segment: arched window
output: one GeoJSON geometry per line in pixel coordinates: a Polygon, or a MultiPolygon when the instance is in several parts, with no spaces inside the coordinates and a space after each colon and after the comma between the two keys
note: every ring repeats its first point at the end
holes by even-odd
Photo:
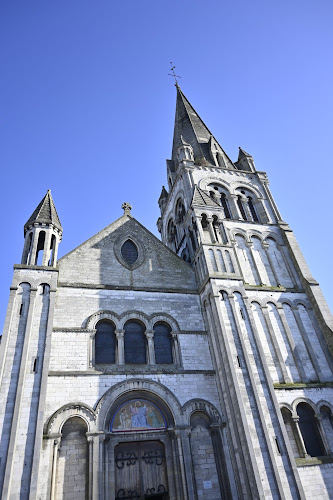
{"type": "Polygon", "coordinates": [[[159,322],[154,325],[154,338],[155,360],[156,364],[173,364],[172,342],[171,329],[169,325],[163,322],[159,322]]]}
{"type": "Polygon", "coordinates": [[[241,215],[242,216],[243,220],[247,220],[247,218],[241,195],[238,195],[237,198],[237,204],[240,211],[241,215]]]}
{"type": "Polygon", "coordinates": [[[95,364],[108,363],[115,363],[115,350],[116,344],[115,329],[114,324],[107,320],[102,320],[97,323],[96,327],[95,344],[95,364]]]}
{"type": "Polygon", "coordinates": [[[88,474],[89,467],[88,460],[88,443],[86,435],[88,430],[87,425],[82,418],[74,416],[68,419],[63,426],[61,433],[62,434],[58,457],[58,465],[56,468],[56,483],[59,489],[57,497],[66,498],[71,498],[73,496],[78,499],[88,498],[89,485],[88,474]],[[77,478],[75,488],[75,495],[73,495],[73,477],[77,478]]]}
{"type": "Polygon", "coordinates": [[[317,423],[315,419],[315,415],[314,411],[311,406],[306,403],[299,403],[297,407],[297,413],[299,417],[299,427],[302,435],[306,450],[309,455],[313,457],[326,455],[324,448],[319,432],[317,423]]]}
{"type": "Polygon", "coordinates": [[[225,216],[226,218],[231,219],[231,214],[229,206],[226,195],[222,191],[221,196],[221,203],[223,207],[225,216]]]}
{"type": "Polygon", "coordinates": [[[44,248],[45,238],[45,231],[40,231],[39,234],[38,238],[38,242],[36,252],[35,265],[42,265],[42,260],[44,248]]]}
{"type": "Polygon", "coordinates": [[[185,214],[185,208],[183,202],[181,198],[179,198],[176,204],[175,215],[175,219],[178,224],[182,222],[184,218],[185,214]]]}
{"type": "Polygon", "coordinates": [[[175,244],[176,242],[176,233],[174,223],[172,219],[171,219],[168,224],[167,231],[168,242],[171,243],[175,244]]]}
{"type": "Polygon", "coordinates": [[[295,458],[299,458],[301,456],[300,449],[299,439],[297,439],[297,430],[296,430],[294,421],[293,421],[291,413],[287,408],[283,407],[281,410],[282,415],[283,419],[289,439],[292,450],[295,458]]]}
{"type": "Polygon", "coordinates": [[[133,320],[129,320],[125,325],[124,345],[125,357],[125,363],[138,364],[142,364],[146,363],[146,343],[145,328],[140,322],[133,320]]]}
{"type": "Polygon", "coordinates": [[[252,217],[254,221],[259,222],[259,218],[258,217],[254,206],[252,197],[250,196],[246,199],[248,199],[248,204],[252,217]]]}
{"type": "Polygon", "coordinates": [[[212,222],[213,229],[215,238],[218,243],[219,239],[219,233],[220,235],[219,227],[219,223],[218,219],[216,215],[213,215],[212,222]]]}

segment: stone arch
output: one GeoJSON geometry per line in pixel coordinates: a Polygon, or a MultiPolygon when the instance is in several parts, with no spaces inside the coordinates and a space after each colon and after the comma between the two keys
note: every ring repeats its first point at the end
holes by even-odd
{"type": "Polygon", "coordinates": [[[222,189],[225,189],[230,195],[231,191],[231,183],[225,180],[221,180],[220,178],[213,176],[209,176],[200,180],[198,185],[200,189],[206,191],[209,184],[217,184],[221,185],[222,189]]]}
{"type": "Polygon", "coordinates": [[[288,412],[289,410],[292,416],[296,416],[296,414],[293,408],[289,403],[283,402],[278,406],[280,406],[280,410],[284,409],[284,408],[288,410],[288,412]]]}
{"type": "Polygon", "coordinates": [[[333,404],[325,400],[320,400],[320,401],[316,403],[317,411],[318,414],[323,406],[324,406],[330,409],[330,410],[333,416],[333,404]]]}
{"type": "Polygon", "coordinates": [[[238,182],[237,181],[233,184],[231,193],[236,195],[238,190],[243,189],[248,191],[255,195],[259,200],[265,199],[265,197],[261,191],[251,183],[249,182],[244,181],[238,182]]]}
{"type": "Polygon", "coordinates": [[[212,424],[222,425],[226,423],[220,413],[214,405],[206,400],[201,399],[197,399],[193,399],[188,401],[184,404],[182,408],[184,415],[184,417],[189,424],[191,415],[195,412],[203,412],[207,414],[210,418],[212,424]]]}
{"type": "Polygon", "coordinates": [[[316,414],[317,412],[317,408],[315,403],[314,403],[309,399],[305,397],[299,397],[295,399],[292,404],[293,411],[295,414],[296,416],[297,412],[297,408],[298,404],[303,403],[309,404],[316,414]]]}
{"type": "Polygon", "coordinates": [[[292,306],[293,308],[297,308],[300,305],[304,307],[307,311],[311,310],[312,308],[308,301],[304,300],[305,299],[298,298],[293,301],[292,306]]]}
{"type": "Polygon", "coordinates": [[[180,331],[179,325],[178,323],[173,317],[166,313],[153,313],[149,318],[149,325],[151,329],[152,329],[155,323],[160,321],[168,323],[171,327],[172,329],[172,333],[179,333],[180,331]]]}
{"type": "Polygon", "coordinates": [[[171,427],[174,425],[182,425],[184,421],[182,408],[176,396],[165,386],[157,382],[150,379],[144,379],[135,378],[120,382],[109,389],[105,393],[98,402],[95,410],[98,417],[97,422],[98,431],[103,431],[108,430],[108,424],[112,414],[121,403],[126,400],[144,395],[151,398],[157,402],[157,406],[160,404],[162,408],[166,413],[169,420],[168,423],[171,427]]]}
{"type": "Polygon", "coordinates": [[[95,329],[96,325],[100,320],[105,319],[112,321],[115,325],[117,329],[118,328],[119,322],[119,316],[115,313],[111,311],[107,310],[103,310],[95,313],[88,317],[86,321],[86,328],[89,329],[95,329]]]}
{"type": "Polygon", "coordinates": [[[75,417],[79,417],[84,420],[87,426],[89,432],[94,432],[96,429],[96,414],[94,410],[89,406],[83,403],[79,402],[75,402],[64,405],[55,412],[46,422],[44,428],[44,434],[50,436],[52,434],[61,434],[61,431],[64,424],[69,418],[75,417]]]}
{"type": "Polygon", "coordinates": [[[146,330],[149,329],[149,316],[142,312],[135,310],[130,310],[120,315],[119,322],[119,329],[123,329],[126,322],[130,320],[135,320],[141,322],[146,328],[146,330]]]}

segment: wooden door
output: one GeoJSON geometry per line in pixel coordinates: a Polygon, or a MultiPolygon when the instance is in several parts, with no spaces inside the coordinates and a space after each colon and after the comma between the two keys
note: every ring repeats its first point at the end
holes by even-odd
{"type": "Polygon", "coordinates": [[[160,500],[169,500],[168,492],[165,455],[163,443],[156,441],[145,441],[141,442],[123,443],[116,446],[115,451],[116,496],[116,500],[134,499],[141,500],[147,499],[160,500]]]}

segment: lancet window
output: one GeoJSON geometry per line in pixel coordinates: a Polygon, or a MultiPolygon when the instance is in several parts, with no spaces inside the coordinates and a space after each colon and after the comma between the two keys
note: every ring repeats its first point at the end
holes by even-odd
{"type": "Polygon", "coordinates": [[[97,323],[96,327],[95,344],[95,360],[96,364],[109,363],[115,363],[116,342],[115,331],[115,327],[113,323],[108,320],[102,320],[97,323]]]}
{"type": "Polygon", "coordinates": [[[147,351],[146,343],[145,328],[143,324],[137,321],[131,320],[125,324],[124,346],[125,358],[125,363],[136,364],[142,364],[146,363],[146,349],[147,351]]]}

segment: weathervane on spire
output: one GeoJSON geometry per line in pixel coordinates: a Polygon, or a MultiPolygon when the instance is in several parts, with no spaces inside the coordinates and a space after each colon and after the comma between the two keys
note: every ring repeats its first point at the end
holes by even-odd
{"type": "Polygon", "coordinates": [[[172,61],[170,62],[172,74],[167,74],[170,76],[174,77],[175,79],[175,84],[178,88],[178,82],[177,78],[181,78],[181,76],[177,75],[176,74],[174,70],[176,67],[177,66],[173,65],[172,61]]]}

